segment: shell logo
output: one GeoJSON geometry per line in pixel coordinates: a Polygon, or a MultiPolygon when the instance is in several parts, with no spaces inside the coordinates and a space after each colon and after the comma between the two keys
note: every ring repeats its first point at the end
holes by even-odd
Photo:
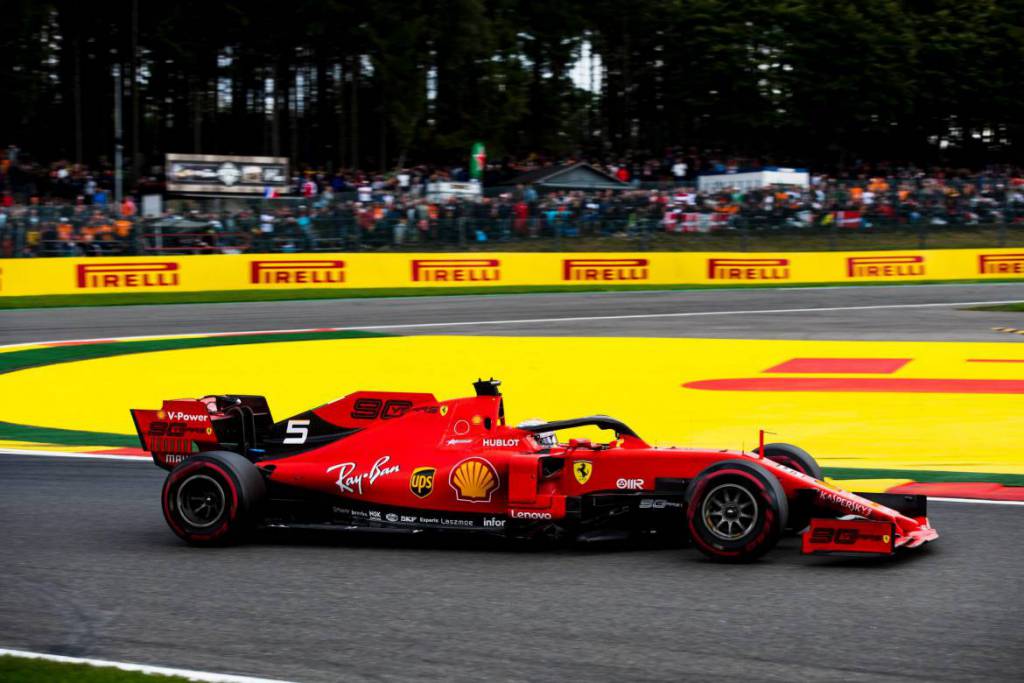
{"type": "Polygon", "coordinates": [[[449,484],[455,492],[457,500],[470,503],[490,502],[493,493],[499,486],[500,480],[497,472],[493,465],[486,459],[477,457],[472,457],[458,463],[451,471],[449,478],[449,484]]]}

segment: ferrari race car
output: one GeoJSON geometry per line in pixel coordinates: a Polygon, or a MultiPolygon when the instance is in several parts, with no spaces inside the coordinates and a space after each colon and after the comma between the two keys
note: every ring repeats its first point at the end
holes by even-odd
{"type": "Polygon", "coordinates": [[[535,419],[512,426],[507,423],[498,381],[479,380],[473,397],[442,401],[427,393],[361,391],[275,423],[264,396],[232,395],[165,401],[161,410],[131,410],[139,436],[157,465],[170,471],[162,490],[163,513],[173,532],[191,544],[205,545],[240,540],[255,527],[435,530],[495,534],[518,538],[551,537],[587,542],[647,536],[682,545],[689,541],[713,560],[749,561],[769,551],[786,531],[801,533],[804,553],[854,553],[888,555],[938,538],[928,522],[924,496],[850,493],[824,481],[818,463],[802,449],[786,444],[763,444],[753,452],[651,447],[623,422],[603,415],[547,422],[535,419]],[[559,431],[588,426],[613,432],[615,438],[603,444],[581,439],[558,440],[559,431]]]}

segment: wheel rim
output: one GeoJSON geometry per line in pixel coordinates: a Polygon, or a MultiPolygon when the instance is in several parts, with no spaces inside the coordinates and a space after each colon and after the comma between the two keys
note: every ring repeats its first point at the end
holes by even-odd
{"type": "Polygon", "coordinates": [[[726,483],[713,488],[705,498],[702,507],[702,515],[706,528],[717,538],[727,541],[736,541],[746,536],[755,527],[758,515],[758,504],[753,494],[746,488],[738,484],[726,483]]]}
{"type": "Polygon", "coordinates": [[[211,476],[204,474],[196,474],[189,477],[179,486],[176,497],[178,510],[184,520],[191,526],[197,528],[205,528],[211,526],[218,521],[222,514],[226,505],[226,495],[221,485],[211,476]]]}

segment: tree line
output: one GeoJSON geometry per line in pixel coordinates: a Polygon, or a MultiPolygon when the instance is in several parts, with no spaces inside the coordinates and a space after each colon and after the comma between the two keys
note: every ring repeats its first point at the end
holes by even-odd
{"type": "Polygon", "coordinates": [[[115,68],[119,68],[128,172],[144,172],[170,151],[278,155],[318,167],[383,169],[427,161],[441,163],[466,159],[472,141],[485,141],[490,157],[661,157],[669,146],[820,168],[883,161],[971,165],[1019,160],[1024,131],[1024,0],[635,0],[631,2],[568,0],[293,0],[288,3],[111,0],[104,2],[6,0],[0,43],[0,134],[41,161],[60,158],[91,163],[113,155],[115,68]]]}

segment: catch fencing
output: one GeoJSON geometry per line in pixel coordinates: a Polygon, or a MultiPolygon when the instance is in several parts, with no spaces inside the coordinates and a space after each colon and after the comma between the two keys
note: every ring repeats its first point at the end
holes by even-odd
{"type": "Polygon", "coordinates": [[[388,215],[368,221],[344,213],[316,215],[300,222],[293,216],[274,216],[268,220],[248,216],[188,217],[181,219],[98,218],[76,225],[60,220],[21,215],[9,216],[0,226],[0,258],[41,257],[393,251],[591,251],[614,250],[647,251],[819,251],[1024,246],[1024,222],[958,224],[867,222],[861,217],[855,225],[848,212],[824,223],[800,224],[765,221],[743,215],[684,212],[669,217],[613,217],[529,216],[524,218],[502,217],[439,217],[418,221],[388,215]]]}

